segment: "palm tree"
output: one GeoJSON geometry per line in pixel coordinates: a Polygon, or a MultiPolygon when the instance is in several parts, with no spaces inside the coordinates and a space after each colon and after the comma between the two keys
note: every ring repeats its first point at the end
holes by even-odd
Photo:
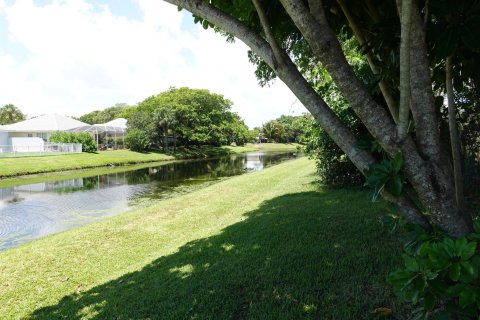
{"type": "Polygon", "coordinates": [[[0,125],[3,125],[10,124],[25,120],[25,115],[21,112],[19,108],[18,108],[12,104],[7,104],[1,108],[0,109],[0,125]]]}
{"type": "Polygon", "coordinates": [[[158,126],[162,129],[163,133],[164,143],[163,141],[164,151],[168,153],[168,129],[174,124],[175,120],[175,115],[173,110],[167,106],[162,106],[155,111],[155,119],[158,126]]]}

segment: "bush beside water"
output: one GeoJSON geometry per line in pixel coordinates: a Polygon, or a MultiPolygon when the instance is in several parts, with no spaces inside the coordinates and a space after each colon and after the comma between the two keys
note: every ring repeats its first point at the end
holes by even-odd
{"type": "Polygon", "coordinates": [[[83,132],[76,133],[70,132],[56,132],[51,135],[49,142],[62,143],[82,143],[82,151],[92,153],[97,151],[97,147],[95,141],[89,133],[83,132]]]}

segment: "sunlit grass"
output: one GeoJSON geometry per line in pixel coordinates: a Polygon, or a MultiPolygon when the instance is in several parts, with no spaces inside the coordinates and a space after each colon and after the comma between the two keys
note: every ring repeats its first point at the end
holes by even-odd
{"type": "Polygon", "coordinates": [[[372,319],[375,308],[384,307],[393,309],[393,318],[402,318],[402,308],[385,282],[386,275],[399,266],[399,244],[393,236],[379,226],[378,218],[385,210],[383,203],[371,204],[364,191],[322,190],[315,183],[315,168],[312,161],[302,158],[283,163],[265,170],[232,178],[189,194],[166,200],[154,206],[110,218],[104,221],[43,238],[0,253],[0,318],[11,319],[27,318],[38,319],[322,319],[372,319]]]}
{"type": "Polygon", "coordinates": [[[137,163],[159,161],[172,160],[175,158],[168,155],[157,153],[140,153],[127,150],[116,150],[114,151],[101,151],[97,153],[85,153],[35,157],[4,158],[0,159],[0,177],[4,177],[47,172],[69,170],[106,166],[132,164],[137,163]]]}

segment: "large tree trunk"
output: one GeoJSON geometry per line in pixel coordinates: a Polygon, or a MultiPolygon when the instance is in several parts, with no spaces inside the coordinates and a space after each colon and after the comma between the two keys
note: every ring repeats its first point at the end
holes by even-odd
{"type": "MultiPolygon", "coordinates": [[[[371,134],[382,146],[389,155],[393,156],[399,152],[403,154],[405,159],[404,172],[427,210],[432,224],[455,236],[462,236],[471,230],[471,220],[461,215],[456,204],[453,188],[453,181],[448,175],[447,165],[438,165],[442,157],[437,157],[435,162],[430,161],[435,154],[440,155],[440,150],[437,129],[432,134],[433,138],[428,138],[423,149],[419,149],[410,135],[400,140],[396,132],[396,127],[389,113],[375,102],[361,82],[357,79],[347,62],[336,37],[318,6],[319,12],[314,17],[303,2],[294,0],[281,0],[284,8],[309,44],[316,57],[329,72],[336,84],[371,134]],[[424,153],[429,156],[424,160],[424,153]]],[[[238,20],[219,10],[206,2],[194,0],[164,0],[184,8],[207,20],[243,41],[276,72],[277,76],[286,84],[335,142],[362,172],[376,161],[367,151],[358,148],[356,138],[314,90],[300,73],[287,54],[276,44],[272,34],[268,32],[268,22],[263,23],[267,41],[238,20]]],[[[407,199],[384,195],[389,200],[399,205],[408,218],[417,223],[426,223],[426,218],[407,199]]],[[[417,118],[424,122],[429,122],[436,117],[430,113],[434,106],[426,106],[426,111],[417,111],[417,118]]],[[[425,91],[431,95],[431,87],[424,83],[422,87],[416,89],[425,91]]],[[[417,31],[413,22],[412,39],[417,31]]],[[[412,91],[412,99],[416,96],[412,91]]]]}
{"type": "MultiPolygon", "coordinates": [[[[337,39],[324,17],[313,17],[303,3],[293,0],[280,0],[285,9],[310,45],[314,54],[330,74],[336,84],[366,127],[374,137],[391,156],[401,151],[405,159],[405,172],[410,182],[428,211],[432,221],[435,225],[453,236],[461,236],[471,231],[471,222],[457,207],[453,190],[453,181],[445,169],[447,164],[438,165],[438,161],[444,157],[439,156],[435,161],[425,161],[411,138],[407,137],[398,137],[394,125],[385,110],[375,102],[366,89],[356,77],[346,60],[337,39]]],[[[427,148],[427,152],[441,154],[439,140],[433,141],[428,138],[432,145],[427,148]]],[[[425,119],[435,118],[434,105],[424,108],[432,112],[425,112],[425,119]]],[[[432,93],[432,87],[423,83],[422,90],[432,93]]],[[[433,137],[438,136],[438,128],[431,128],[433,137]]]]}

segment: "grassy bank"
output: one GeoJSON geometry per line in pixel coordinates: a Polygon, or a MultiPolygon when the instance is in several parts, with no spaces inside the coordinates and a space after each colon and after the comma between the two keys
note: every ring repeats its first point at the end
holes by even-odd
{"type": "Polygon", "coordinates": [[[90,153],[70,154],[50,156],[34,157],[4,158],[0,160],[0,177],[16,176],[20,175],[49,172],[69,170],[115,165],[120,165],[169,160],[174,160],[173,156],[157,153],[140,153],[127,150],[116,150],[114,151],[101,151],[97,153],[90,153]]]}
{"type": "Polygon", "coordinates": [[[203,147],[184,149],[173,155],[168,155],[157,152],[141,153],[127,150],[101,151],[97,153],[91,153],[71,154],[50,156],[5,158],[0,158],[0,178],[11,177],[23,175],[70,170],[90,168],[106,166],[135,164],[180,159],[215,157],[224,156],[233,153],[242,153],[260,150],[273,151],[296,151],[297,144],[263,144],[259,145],[247,144],[246,146],[238,147],[203,147]]]}
{"type": "Polygon", "coordinates": [[[299,319],[303,318],[342,319],[371,319],[376,307],[393,307],[395,318],[401,318],[402,310],[385,281],[385,275],[399,265],[398,243],[389,233],[379,227],[377,220],[384,208],[381,203],[372,205],[363,191],[319,190],[315,183],[315,169],[312,161],[302,158],[284,163],[265,170],[232,178],[195,192],[164,201],[152,207],[131,212],[90,225],[43,238],[0,253],[0,314],[7,319],[29,318],[36,319],[210,319],[299,319]]]}

